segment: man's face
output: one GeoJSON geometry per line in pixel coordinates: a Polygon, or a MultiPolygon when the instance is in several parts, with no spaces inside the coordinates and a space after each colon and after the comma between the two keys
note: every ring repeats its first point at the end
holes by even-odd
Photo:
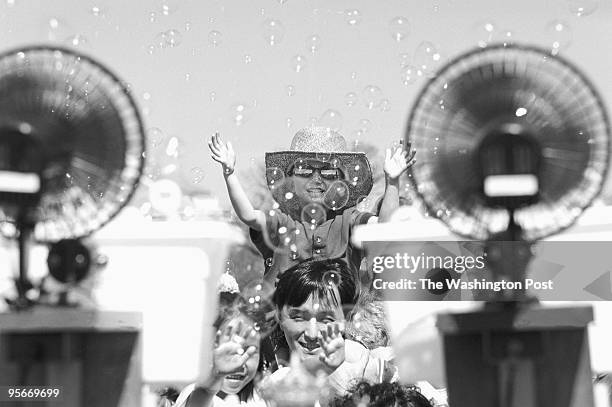
{"type": "Polygon", "coordinates": [[[311,202],[322,203],[325,195],[332,183],[337,180],[342,179],[342,171],[332,162],[327,162],[316,160],[298,160],[293,166],[291,170],[291,177],[293,181],[294,191],[297,197],[303,205],[311,202]]]}
{"type": "Polygon", "coordinates": [[[289,306],[285,306],[280,310],[279,321],[292,354],[295,352],[309,370],[315,371],[322,367],[322,365],[317,356],[322,352],[318,340],[319,332],[326,329],[326,323],[340,322],[344,321],[343,313],[340,306],[334,306],[332,301],[328,300],[322,301],[312,295],[299,307],[289,306]]]}

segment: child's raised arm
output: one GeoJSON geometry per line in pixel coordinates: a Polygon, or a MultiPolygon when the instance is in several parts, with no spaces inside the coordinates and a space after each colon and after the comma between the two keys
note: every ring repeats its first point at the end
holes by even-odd
{"type": "Polygon", "coordinates": [[[263,212],[254,208],[243,189],[236,174],[234,174],[236,155],[231,143],[223,143],[218,133],[215,133],[208,142],[209,147],[212,159],[221,164],[223,169],[223,174],[231,203],[239,219],[248,226],[253,229],[260,231],[265,227],[265,216],[263,212]]]}
{"type": "Polygon", "coordinates": [[[384,166],[385,177],[386,181],[385,190],[379,216],[379,221],[384,222],[388,221],[391,215],[399,206],[399,177],[410,167],[415,163],[414,157],[416,152],[411,149],[410,143],[405,150],[401,145],[393,151],[387,148],[384,166]]]}

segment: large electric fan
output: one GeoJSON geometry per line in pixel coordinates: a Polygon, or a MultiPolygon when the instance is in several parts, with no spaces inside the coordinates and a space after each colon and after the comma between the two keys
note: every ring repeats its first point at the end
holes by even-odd
{"type": "Polygon", "coordinates": [[[520,240],[534,241],[569,227],[600,192],[608,167],[610,142],[608,118],[600,97],[589,81],[573,66],[561,58],[532,47],[512,46],[499,46],[467,53],[450,62],[422,91],[410,117],[406,137],[418,152],[419,159],[412,169],[412,180],[416,190],[430,211],[443,221],[457,234],[480,240],[488,239],[505,230],[514,223],[521,228],[520,240]]]}
{"type": "MultiPolygon", "coordinates": [[[[419,96],[410,116],[406,138],[418,152],[419,159],[412,169],[412,185],[430,212],[447,224],[452,231],[464,237],[486,241],[487,264],[495,280],[524,281],[532,245],[538,240],[569,227],[591,203],[601,190],[608,169],[610,150],[610,126],[603,103],[594,87],[578,69],[564,59],[533,47],[500,45],[468,52],[447,64],[425,87],[419,96]]],[[[590,380],[587,325],[593,319],[590,307],[545,308],[527,296],[522,288],[501,293],[478,312],[439,315],[437,326],[444,334],[444,341],[449,404],[455,406],[530,406],[543,405],[592,406],[592,389],[590,380]]]]}
{"type": "Polygon", "coordinates": [[[144,138],[143,125],[134,101],[124,85],[115,75],[97,61],[66,49],[39,47],[29,47],[0,54],[0,231],[4,237],[19,240],[19,277],[17,281],[18,298],[12,303],[20,309],[29,303],[26,293],[31,286],[27,276],[27,245],[30,240],[47,243],[80,238],[89,235],[111,220],[130,199],[141,175],[143,164],[144,138]]]}

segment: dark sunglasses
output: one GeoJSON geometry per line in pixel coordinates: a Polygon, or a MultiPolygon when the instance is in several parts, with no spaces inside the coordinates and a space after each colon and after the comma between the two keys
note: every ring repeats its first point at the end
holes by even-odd
{"type": "Polygon", "coordinates": [[[307,178],[312,177],[316,171],[319,171],[320,176],[324,179],[329,180],[335,180],[343,178],[343,173],[341,169],[329,162],[323,162],[315,160],[297,160],[289,170],[287,174],[307,178]]]}

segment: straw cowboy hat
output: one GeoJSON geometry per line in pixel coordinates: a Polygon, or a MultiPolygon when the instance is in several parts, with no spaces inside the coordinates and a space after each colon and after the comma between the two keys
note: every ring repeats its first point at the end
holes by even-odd
{"type": "MultiPolygon", "coordinates": [[[[332,163],[334,167],[340,169],[345,178],[341,181],[348,187],[349,197],[345,205],[341,209],[345,209],[356,205],[360,199],[366,197],[371,191],[373,184],[371,167],[365,153],[348,151],[346,141],[342,135],[326,127],[310,127],[299,130],[292,139],[290,150],[266,153],[265,158],[267,182],[275,198],[281,193],[285,193],[284,188],[274,188],[275,173],[281,173],[285,177],[289,175],[292,168],[299,162],[306,160],[313,160],[332,163]]],[[[283,208],[283,200],[275,199],[279,202],[281,210],[287,211],[294,208],[283,208]]]]}

